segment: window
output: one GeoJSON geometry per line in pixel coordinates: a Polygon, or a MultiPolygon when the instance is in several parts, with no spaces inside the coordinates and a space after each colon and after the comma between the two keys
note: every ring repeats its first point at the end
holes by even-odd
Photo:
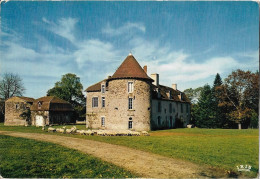
{"type": "Polygon", "coordinates": [[[41,108],[42,104],[42,102],[40,100],[38,103],[38,108],[41,108]]]}
{"type": "Polygon", "coordinates": [[[167,112],[165,107],[165,114],[167,112]]]}
{"type": "Polygon", "coordinates": [[[133,122],[131,117],[130,116],[128,123],[128,129],[132,129],[133,127],[133,122]]]}
{"type": "Polygon", "coordinates": [[[133,82],[128,82],[128,93],[132,93],[133,91],[133,82]]]}
{"type": "Polygon", "coordinates": [[[128,109],[133,109],[133,98],[128,98],[128,109]]]}
{"type": "Polygon", "coordinates": [[[173,127],[173,123],[172,116],[170,116],[170,127],[169,125],[170,128],[173,127]]]}
{"type": "Polygon", "coordinates": [[[101,126],[105,126],[105,117],[101,117],[101,126]]]}
{"type": "Polygon", "coordinates": [[[175,106],[174,108],[175,105],[173,103],[173,111],[175,114],[175,106]]]}
{"type": "Polygon", "coordinates": [[[161,118],[162,117],[158,116],[158,125],[161,125],[161,118]]]}
{"type": "Polygon", "coordinates": [[[190,105],[186,104],[186,111],[188,114],[189,110],[189,106],[190,105]]]}
{"type": "Polygon", "coordinates": [[[159,100],[158,105],[158,112],[161,112],[161,102],[159,100]]]}
{"type": "Polygon", "coordinates": [[[169,107],[169,112],[172,113],[172,104],[170,102],[169,107]]]}
{"type": "Polygon", "coordinates": [[[101,92],[104,93],[105,93],[105,85],[103,83],[101,86],[101,92]]]}
{"type": "Polygon", "coordinates": [[[181,113],[183,113],[183,104],[181,104],[181,113]]]}
{"type": "Polygon", "coordinates": [[[102,97],[102,106],[104,109],[105,105],[105,97],[102,97]]]}
{"type": "Polygon", "coordinates": [[[16,104],[15,107],[17,109],[19,109],[19,104],[16,104]]]}
{"type": "Polygon", "coordinates": [[[92,100],[92,107],[98,107],[98,97],[93,97],[92,100]]]}

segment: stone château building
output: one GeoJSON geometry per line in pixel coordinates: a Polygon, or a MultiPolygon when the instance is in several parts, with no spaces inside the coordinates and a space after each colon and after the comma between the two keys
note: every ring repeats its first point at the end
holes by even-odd
{"type": "Polygon", "coordinates": [[[91,86],[86,89],[87,95],[87,107],[86,123],[87,127],[92,128],[119,130],[125,130],[127,129],[139,131],[146,130],[151,130],[180,127],[186,127],[190,120],[190,112],[191,106],[190,102],[183,92],[177,90],[177,85],[173,84],[172,88],[164,86],[159,84],[159,74],[152,74],[150,78],[147,74],[147,66],[141,67],[132,54],[129,54],[113,75],[113,76],[103,80],[91,86]]]}

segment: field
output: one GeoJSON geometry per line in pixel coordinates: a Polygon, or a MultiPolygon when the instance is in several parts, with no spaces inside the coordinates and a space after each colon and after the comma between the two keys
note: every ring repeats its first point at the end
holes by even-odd
{"type": "Polygon", "coordinates": [[[118,178],[135,177],[135,175],[116,166],[100,160],[91,156],[81,153],[75,150],[65,148],[61,146],[50,143],[44,142],[39,142],[34,140],[5,136],[0,135],[0,156],[1,160],[0,167],[0,176],[7,178],[23,177],[46,178],[71,178],[75,177],[80,178],[88,178],[107,177],[111,178],[114,177],[118,178]]]}
{"type": "MultiPolygon", "coordinates": [[[[193,162],[201,165],[205,165],[225,170],[228,173],[233,173],[234,176],[241,176],[256,177],[258,170],[258,150],[259,144],[258,139],[259,137],[258,130],[252,129],[235,130],[231,129],[199,129],[177,129],[156,131],[150,132],[151,136],[129,137],[111,137],[87,136],[69,135],[73,137],[83,138],[100,141],[113,144],[122,145],[141,150],[173,158],[177,158],[193,162]],[[236,166],[240,165],[251,165],[252,167],[250,172],[238,172],[236,166]]],[[[0,130],[12,130],[24,132],[30,132],[43,133],[42,128],[30,127],[8,127],[1,125],[0,130]]],[[[63,134],[57,134],[47,133],[51,135],[65,135],[63,134]]],[[[84,128],[84,126],[76,126],[79,128],[84,128]]]]}

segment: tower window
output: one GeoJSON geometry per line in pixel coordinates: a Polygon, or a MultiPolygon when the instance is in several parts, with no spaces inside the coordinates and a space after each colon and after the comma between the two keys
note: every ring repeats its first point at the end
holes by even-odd
{"type": "Polygon", "coordinates": [[[128,129],[132,129],[133,127],[132,123],[133,124],[132,118],[130,116],[128,123],[128,129]]]}
{"type": "Polygon", "coordinates": [[[133,91],[133,82],[128,82],[128,93],[132,93],[133,91]]]}
{"type": "Polygon", "coordinates": [[[133,109],[133,98],[128,98],[128,109],[133,109]]]}

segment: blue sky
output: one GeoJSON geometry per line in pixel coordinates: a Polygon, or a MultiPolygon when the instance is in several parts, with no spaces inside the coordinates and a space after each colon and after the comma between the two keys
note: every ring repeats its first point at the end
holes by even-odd
{"type": "Polygon", "coordinates": [[[155,73],[160,74],[160,84],[168,86],[176,82],[180,90],[202,86],[207,83],[211,85],[217,72],[224,78],[234,70],[239,69],[255,71],[259,68],[258,54],[259,44],[259,19],[258,4],[254,2],[147,2],[89,2],[85,1],[71,2],[54,2],[10,1],[1,5],[1,23],[0,64],[0,75],[6,72],[18,73],[22,78],[26,89],[25,96],[37,98],[46,95],[47,90],[53,87],[55,82],[59,81],[65,73],[74,73],[80,77],[82,83],[85,88],[113,74],[117,68],[131,51],[141,66],[148,65],[148,74],[155,73]]]}

